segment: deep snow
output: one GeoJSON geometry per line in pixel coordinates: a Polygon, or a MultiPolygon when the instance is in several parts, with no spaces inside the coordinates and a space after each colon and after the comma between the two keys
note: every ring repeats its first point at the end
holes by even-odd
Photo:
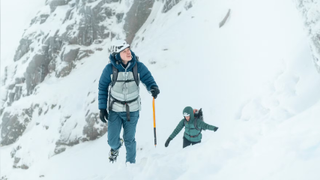
{"type": "MultiPolygon", "coordinates": [[[[97,95],[97,84],[101,73],[108,60],[107,51],[97,52],[78,66],[69,76],[59,79],[48,77],[39,87],[36,96],[31,96],[14,103],[12,108],[24,106],[24,102],[33,101],[41,103],[47,101],[63,104],[65,108],[49,112],[45,118],[32,120],[50,126],[49,131],[31,124],[18,143],[34,148],[20,152],[30,166],[29,170],[13,169],[10,154],[13,146],[1,147],[1,176],[5,176],[9,179],[92,180],[129,180],[157,179],[162,180],[224,179],[251,180],[264,179],[319,180],[320,174],[317,168],[320,164],[320,134],[319,130],[320,104],[320,77],[314,67],[306,33],[303,29],[303,23],[292,1],[261,0],[257,1],[251,0],[207,0],[193,1],[193,8],[186,10],[184,6],[187,0],[183,0],[166,14],[161,14],[161,2],[156,2],[151,15],[134,40],[132,48],[152,73],[158,84],[161,92],[156,100],[157,146],[153,144],[152,100],[150,94],[141,85],[142,108],[136,134],[137,146],[137,163],[125,165],[125,148],[121,148],[118,160],[114,165],[108,162],[109,148],[106,135],[95,141],[83,143],[69,148],[61,154],[51,157],[54,140],[59,135],[55,129],[58,123],[57,119],[68,114],[78,114],[75,118],[79,124],[83,121],[84,101],[89,91],[95,99],[97,95]],[[203,107],[205,122],[219,127],[218,132],[204,131],[201,144],[182,149],[182,132],[165,148],[164,143],[182,117],[183,108],[189,105],[197,109],[203,107]],[[231,11],[230,18],[222,28],[217,27],[230,7],[231,11]]],[[[99,110],[97,105],[88,108],[99,110]]]]}

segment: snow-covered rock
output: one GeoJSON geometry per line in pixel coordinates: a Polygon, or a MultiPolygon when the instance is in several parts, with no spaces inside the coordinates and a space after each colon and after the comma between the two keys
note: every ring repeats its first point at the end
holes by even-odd
{"type": "Polygon", "coordinates": [[[25,138],[37,138],[37,134],[27,132],[34,131],[42,131],[39,135],[48,139],[43,143],[52,149],[46,153],[50,156],[61,153],[71,146],[86,141],[95,140],[107,132],[107,126],[100,122],[97,104],[98,72],[95,79],[88,78],[81,87],[88,88],[87,94],[77,95],[77,89],[82,88],[77,85],[73,86],[68,92],[62,92],[62,87],[83,79],[79,78],[70,81],[73,71],[80,69],[81,65],[85,63],[95,63],[94,55],[98,53],[104,53],[104,62],[108,62],[108,50],[113,39],[126,39],[130,44],[136,33],[148,18],[155,0],[136,0],[132,1],[126,0],[47,0],[37,14],[30,22],[29,27],[25,29],[11,62],[6,66],[2,77],[0,113],[1,123],[1,146],[7,146],[15,143],[13,153],[13,167],[26,169],[32,164],[22,163],[26,157],[17,155],[21,149],[29,153],[31,145],[27,143],[25,138]],[[54,138],[49,135],[55,133],[60,134],[54,138]],[[81,106],[71,110],[71,106],[81,106]]]}

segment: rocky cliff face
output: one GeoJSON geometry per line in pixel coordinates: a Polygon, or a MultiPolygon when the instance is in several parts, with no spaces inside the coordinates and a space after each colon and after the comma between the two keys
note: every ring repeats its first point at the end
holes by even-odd
{"type": "MultiPolygon", "coordinates": [[[[44,6],[31,21],[29,27],[25,31],[10,65],[5,68],[4,75],[1,80],[2,86],[2,101],[0,105],[1,131],[1,146],[14,145],[11,155],[14,168],[28,169],[32,160],[28,157],[21,156],[22,151],[32,154],[32,145],[34,140],[39,141],[39,137],[43,136],[50,137],[42,144],[53,145],[49,157],[63,152],[70,146],[99,138],[107,132],[107,126],[99,121],[97,105],[97,77],[93,78],[88,91],[83,97],[74,97],[75,100],[81,99],[80,104],[84,104],[83,113],[65,112],[71,105],[72,100],[65,101],[57,97],[62,93],[71,93],[65,97],[72,98],[72,92],[52,92],[40,86],[47,81],[58,81],[70,76],[76,68],[86,61],[93,61],[92,56],[98,52],[108,51],[109,46],[114,39],[126,39],[130,44],[133,40],[136,33],[147,19],[155,2],[155,0],[46,0],[44,6]],[[46,96],[37,94],[43,91],[47,92],[46,96]],[[51,137],[52,134],[59,134],[59,137],[51,137]],[[58,98],[45,98],[52,96],[58,98]],[[32,131],[36,133],[25,133],[32,131]]],[[[162,0],[164,14],[180,1],[173,0],[162,0]]],[[[191,2],[188,2],[190,8],[191,2]]]]}
{"type": "Polygon", "coordinates": [[[304,19],[304,23],[307,30],[308,30],[308,34],[311,40],[311,47],[314,59],[314,63],[319,73],[320,73],[320,2],[315,0],[295,0],[297,5],[297,7],[301,13],[304,19]]]}

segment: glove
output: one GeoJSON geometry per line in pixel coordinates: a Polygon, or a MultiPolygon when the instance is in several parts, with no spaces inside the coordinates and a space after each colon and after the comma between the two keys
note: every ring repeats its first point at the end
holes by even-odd
{"type": "Polygon", "coordinates": [[[100,109],[100,120],[105,123],[106,123],[108,119],[108,113],[106,109],[100,109]]]}
{"type": "Polygon", "coordinates": [[[202,108],[200,108],[200,110],[195,109],[194,112],[194,117],[197,118],[203,117],[202,116],[202,108]]]}
{"type": "Polygon", "coordinates": [[[202,117],[203,116],[202,109],[201,107],[198,113],[198,117],[202,117]]]}
{"type": "Polygon", "coordinates": [[[168,147],[169,144],[172,139],[169,137],[165,143],[165,147],[168,147]]]}
{"type": "Polygon", "coordinates": [[[213,130],[215,133],[218,129],[218,127],[215,127],[213,130]]]}
{"type": "Polygon", "coordinates": [[[150,92],[151,90],[151,93],[155,100],[157,97],[157,96],[160,92],[160,91],[157,86],[152,86],[150,92]]]}

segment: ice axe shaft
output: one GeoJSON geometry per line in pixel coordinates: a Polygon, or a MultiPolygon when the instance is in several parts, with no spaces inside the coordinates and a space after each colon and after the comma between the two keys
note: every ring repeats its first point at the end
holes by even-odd
{"type": "Polygon", "coordinates": [[[155,112],[155,98],[153,98],[153,118],[154,132],[154,138],[155,148],[157,143],[156,134],[156,127],[155,112]]]}

